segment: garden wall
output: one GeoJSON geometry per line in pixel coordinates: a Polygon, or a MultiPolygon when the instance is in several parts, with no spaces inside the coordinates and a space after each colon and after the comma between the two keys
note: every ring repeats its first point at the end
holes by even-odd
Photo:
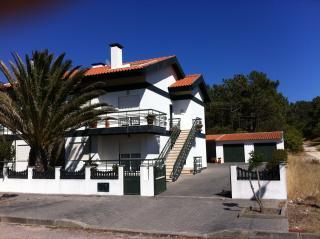
{"type": "Polygon", "coordinates": [[[83,195],[124,195],[123,184],[123,166],[119,166],[118,173],[118,177],[114,179],[91,179],[91,168],[86,166],[85,171],[85,179],[60,179],[60,167],[55,167],[55,175],[54,179],[33,179],[33,168],[29,167],[28,169],[27,178],[8,178],[8,173],[4,173],[3,180],[0,180],[0,192],[21,193],[49,194],[60,194],[83,195]]]}
{"type": "MultiPolygon", "coordinates": [[[[280,179],[274,180],[260,180],[262,191],[261,189],[262,199],[287,199],[286,171],[286,165],[279,165],[279,171],[280,179]]],[[[249,180],[239,179],[239,176],[237,172],[237,166],[230,166],[231,176],[231,184],[232,198],[239,199],[252,199],[254,196],[251,189],[249,180]]],[[[251,180],[256,193],[258,192],[258,180],[251,180]]]]}

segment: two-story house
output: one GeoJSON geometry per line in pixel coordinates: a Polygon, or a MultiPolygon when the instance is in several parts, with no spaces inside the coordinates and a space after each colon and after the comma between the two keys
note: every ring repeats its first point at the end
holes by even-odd
{"type": "MultiPolygon", "coordinates": [[[[100,167],[113,164],[124,164],[128,167],[136,167],[157,158],[162,157],[166,165],[167,180],[173,177],[174,181],[181,173],[192,173],[195,167],[206,168],[205,112],[204,105],[209,99],[204,80],[200,74],[186,75],[178,61],[177,56],[169,56],[123,63],[123,47],[117,43],[111,45],[111,64],[94,64],[86,73],[85,84],[99,80],[106,81],[106,93],[93,101],[105,102],[113,106],[117,112],[107,114],[107,119],[85,128],[80,129],[66,137],[65,154],[66,168],[70,170],[79,170],[87,160],[98,163],[100,167]]],[[[21,140],[15,140],[16,152],[16,160],[15,164],[16,170],[24,170],[27,165],[29,147],[21,140]]]]}

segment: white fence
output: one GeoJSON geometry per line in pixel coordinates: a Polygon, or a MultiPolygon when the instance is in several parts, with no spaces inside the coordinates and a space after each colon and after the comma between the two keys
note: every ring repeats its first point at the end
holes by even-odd
{"type": "MultiPolygon", "coordinates": [[[[280,180],[260,180],[261,188],[261,194],[263,199],[287,199],[287,195],[286,174],[286,165],[279,165],[280,175],[280,180]]],[[[239,199],[253,199],[254,195],[251,189],[249,180],[239,180],[237,174],[237,166],[230,166],[231,174],[231,184],[232,198],[239,199]]],[[[258,180],[251,180],[256,194],[258,191],[258,180]]]]}
{"type": "MultiPolygon", "coordinates": [[[[80,195],[124,195],[124,166],[118,166],[118,177],[113,179],[91,179],[91,170],[89,166],[85,168],[85,179],[60,179],[61,170],[60,166],[55,168],[55,175],[54,179],[37,179],[33,178],[33,168],[29,167],[28,169],[28,174],[27,178],[8,178],[8,174],[4,173],[3,177],[0,181],[0,192],[13,193],[51,194],[80,195]]],[[[141,196],[154,196],[154,188],[153,167],[141,167],[140,182],[141,196]]]]}

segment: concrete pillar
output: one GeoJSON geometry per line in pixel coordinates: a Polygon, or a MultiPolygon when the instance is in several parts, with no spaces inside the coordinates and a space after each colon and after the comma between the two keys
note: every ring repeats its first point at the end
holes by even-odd
{"type": "Polygon", "coordinates": [[[91,176],[91,167],[90,166],[86,166],[85,169],[85,180],[90,180],[91,176]]]}
{"type": "Polygon", "coordinates": [[[29,167],[27,168],[28,174],[28,180],[32,180],[33,168],[34,167],[29,167]]]}
{"type": "Polygon", "coordinates": [[[141,196],[154,196],[154,167],[152,166],[147,166],[141,165],[140,168],[140,188],[141,196]]]}
{"type": "Polygon", "coordinates": [[[237,166],[230,166],[230,177],[231,183],[230,181],[231,188],[232,198],[237,198],[238,194],[237,196],[237,172],[236,170],[237,166]]]}
{"type": "Polygon", "coordinates": [[[55,179],[56,181],[60,180],[60,171],[61,167],[60,166],[56,166],[55,169],[55,179]]]}
{"type": "Polygon", "coordinates": [[[118,168],[118,178],[119,182],[118,187],[119,185],[119,190],[120,194],[118,195],[124,195],[124,167],[123,165],[119,165],[118,168]]]}
{"type": "Polygon", "coordinates": [[[287,182],[286,171],[287,165],[285,164],[280,164],[279,167],[280,173],[280,177],[281,191],[283,195],[282,194],[282,198],[287,199],[287,182]]]}

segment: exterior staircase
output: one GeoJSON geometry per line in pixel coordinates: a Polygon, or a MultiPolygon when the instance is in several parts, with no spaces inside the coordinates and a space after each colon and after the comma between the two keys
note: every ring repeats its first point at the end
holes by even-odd
{"type": "Polygon", "coordinates": [[[176,181],[181,174],[192,174],[194,169],[190,169],[184,168],[185,163],[192,147],[192,143],[198,130],[199,126],[201,126],[200,128],[201,130],[202,124],[200,118],[195,118],[193,122],[191,129],[185,130],[180,130],[180,119],[174,127],[172,127],[172,131],[170,136],[166,144],[159,155],[157,162],[160,164],[165,165],[166,171],[166,181],[176,181]]]}
{"type": "MultiPolygon", "coordinates": [[[[166,179],[171,181],[170,178],[170,176],[172,172],[177,159],[189,134],[190,130],[181,130],[181,131],[176,141],[168,155],[166,159],[166,179]]],[[[188,173],[188,170],[184,170],[183,169],[182,174],[187,173],[188,173]]]]}

